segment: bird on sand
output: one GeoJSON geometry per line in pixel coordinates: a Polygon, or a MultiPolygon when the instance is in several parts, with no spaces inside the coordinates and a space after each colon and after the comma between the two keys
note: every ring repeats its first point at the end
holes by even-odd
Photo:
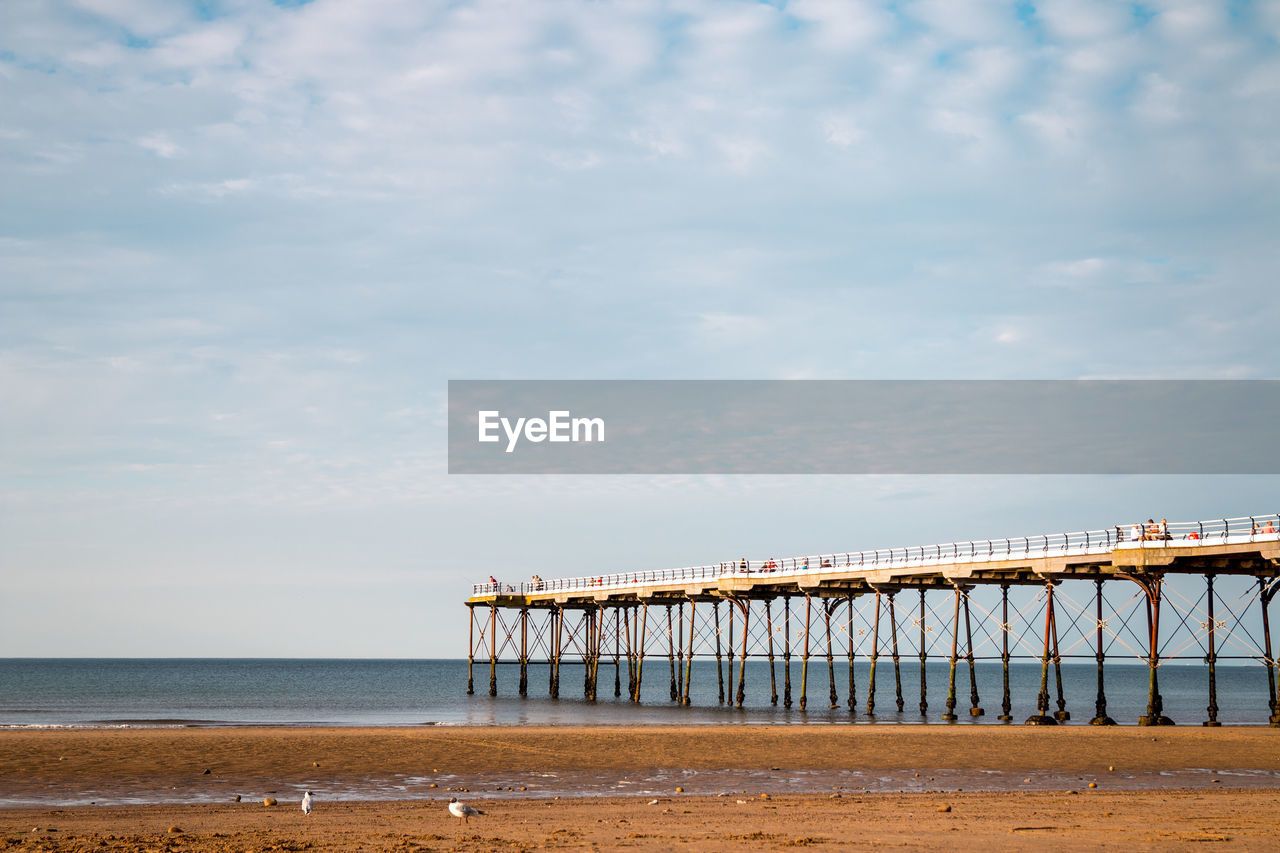
{"type": "Polygon", "coordinates": [[[456,817],[463,818],[465,822],[469,822],[470,815],[484,815],[483,811],[474,808],[467,804],[458,801],[456,797],[451,797],[448,807],[450,814],[456,817]]]}
{"type": "Polygon", "coordinates": [[[305,792],[301,802],[301,809],[304,814],[308,815],[312,812],[313,806],[313,801],[312,792],[308,790],[305,792]]]}

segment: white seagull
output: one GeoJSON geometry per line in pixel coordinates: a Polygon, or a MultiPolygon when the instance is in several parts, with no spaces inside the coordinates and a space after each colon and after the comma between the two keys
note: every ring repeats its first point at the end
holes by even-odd
{"type": "Polygon", "coordinates": [[[312,812],[313,804],[312,792],[308,790],[305,792],[301,802],[301,809],[304,815],[308,815],[312,812]]]}
{"type": "Polygon", "coordinates": [[[469,816],[474,815],[484,815],[483,811],[474,808],[467,804],[459,802],[456,797],[451,797],[449,802],[448,809],[451,815],[464,819],[464,822],[469,822],[469,816]]]}

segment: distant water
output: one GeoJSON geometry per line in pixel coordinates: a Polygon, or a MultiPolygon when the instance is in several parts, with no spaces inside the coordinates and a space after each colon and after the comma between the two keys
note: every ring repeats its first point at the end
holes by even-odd
{"type": "MultiPolygon", "coordinates": [[[[645,660],[642,705],[627,702],[625,659],[619,677],[623,697],[615,698],[613,663],[601,663],[597,703],[582,699],[582,666],[561,665],[561,699],[549,699],[547,666],[529,666],[529,698],[517,696],[518,666],[499,666],[498,698],[488,697],[488,662],[475,665],[475,696],[466,694],[467,664],[464,660],[92,659],[0,659],[0,726],[56,726],[425,725],[599,725],[745,722],[750,723],[867,722],[868,663],[860,659],[855,666],[857,714],[848,712],[848,663],[836,662],[837,709],[830,709],[826,658],[810,660],[807,713],[799,711],[800,665],[792,660],[793,708],[782,707],[783,678],[781,661],[775,666],[779,703],[771,706],[768,662],[748,662],[745,709],[719,705],[715,661],[699,661],[693,668],[692,707],[677,707],[669,698],[670,670],[665,657],[645,660]]],[[[876,720],[889,722],[940,723],[946,697],[948,664],[932,660],[927,669],[928,713],[919,713],[919,661],[902,661],[903,713],[896,712],[892,664],[882,657],[877,672],[876,720]]],[[[1221,666],[1218,670],[1219,719],[1226,724],[1265,724],[1268,696],[1266,670],[1258,666],[1221,666]]],[[[1181,725],[1197,725],[1206,718],[1207,674],[1205,667],[1169,665],[1159,671],[1165,714],[1181,725]]],[[[1108,714],[1123,724],[1134,724],[1147,705],[1147,668],[1116,664],[1106,667],[1108,714]]],[[[1094,713],[1096,669],[1091,663],[1063,664],[1064,691],[1073,724],[1087,723],[1094,713]]],[[[1017,724],[1034,712],[1041,668],[1034,663],[1011,663],[1012,716],[1017,724]]],[[[995,723],[1000,710],[1001,670],[998,662],[977,664],[982,723],[995,723]]],[[[971,723],[967,668],[962,666],[957,679],[957,712],[963,725],[971,723]]],[[[1051,669],[1051,697],[1057,700],[1051,669]]]]}

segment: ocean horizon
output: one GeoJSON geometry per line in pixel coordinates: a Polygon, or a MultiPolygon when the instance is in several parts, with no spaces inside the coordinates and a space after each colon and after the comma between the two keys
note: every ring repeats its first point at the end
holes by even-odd
{"type": "MultiPolygon", "coordinates": [[[[945,660],[930,661],[926,669],[927,713],[920,713],[918,660],[902,660],[903,711],[897,711],[892,664],[883,657],[878,664],[875,717],[866,712],[870,662],[861,658],[855,662],[856,707],[848,709],[848,661],[835,660],[836,704],[831,707],[826,657],[809,661],[808,710],[799,710],[800,665],[792,659],[792,708],[783,707],[783,664],[774,664],[779,704],[772,705],[768,661],[749,661],[746,672],[746,699],[743,709],[720,703],[715,661],[694,663],[690,706],[683,707],[670,700],[670,666],[664,657],[646,660],[640,704],[628,701],[625,659],[615,678],[622,695],[616,697],[613,661],[601,661],[596,702],[583,698],[581,664],[561,664],[560,699],[549,699],[547,664],[528,665],[528,697],[517,695],[519,666],[498,666],[498,695],[490,698],[488,661],[475,663],[475,695],[468,695],[466,659],[197,658],[0,658],[0,728],[249,726],[592,725],[915,723],[943,724],[949,666],[945,660]]],[[[1218,666],[1218,719],[1225,724],[1267,724],[1267,670],[1260,666],[1218,666]]],[[[1165,715],[1182,725],[1198,725],[1207,718],[1207,669],[1200,665],[1165,665],[1159,671],[1165,715]]],[[[1107,713],[1121,725],[1133,725],[1146,710],[1148,669],[1137,663],[1117,663],[1106,666],[1107,713]]],[[[1002,687],[999,661],[975,663],[982,717],[971,717],[968,669],[962,661],[957,673],[957,724],[999,724],[1002,687]]],[[[1062,663],[1063,692],[1072,724],[1086,724],[1095,712],[1096,667],[1090,661],[1062,663]]],[[[1018,725],[1035,712],[1041,666],[1033,662],[1010,663],[1012,722],[1018,725]]],[[[1050,710],[1057,710],[1054,674],[1050,668],[1050,710]]]]}

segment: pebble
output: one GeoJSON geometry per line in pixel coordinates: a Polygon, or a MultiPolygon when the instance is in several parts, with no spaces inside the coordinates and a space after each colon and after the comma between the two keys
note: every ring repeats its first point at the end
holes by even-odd
{"type": "Polygon", "coordinates": [[[1109,772],[1114,772],[1114,768],[1115,769],[1113,765],[1111,765],[1107,767],[1109,772]]]}
{"type": "Polygon", "coordinates": [[[951,812],[951,806],[945,804],[938,807],[937,811],[940,813],[947,813],[951,812]]]}
{"type": "Polygon", "coordinates": [[[438,787],[437,783],[433,782],[429,784],[429,788],[436,788],[438,787]]]}
{"type": "Polygon", "coordinates": [[[772,799],[771,798],[770,794],[766,793],[762,793],[761,795],[760,793],[760,799],[765,800],[767,800],[772,799]]]}
{"type": "Polygon", "coordinates": [[[674,790],[678,793],[682,793],[684,792],[684,788],[679,786],[674,790]]]}
{"type": "Polygon", "coordinates": [[[277,805],[277,799],[273,797],[266,797],[263,801],[264,806],[268,806],[268,807],[277,805]]]}
{"type": "Polygon", "coordinates": [[[1095,782],[1089,782],[1088,785],[1089,788],[1097,788],[1097,783],[1095,782]]]}
{"type": "Polygon", "coordinates": [[[660,800],[654,799],[650,801],[649,800],[648,805],[656,805],[660,802],[658,801],[660,800]]]}
{"type": "Polygon", "coordinates": [[[313,761],[313,766],[318,768],[319,766],[320,768],[320,763],[316,761],[313,761]]]}
{"type": "Polygon", "coordinates": [[[234,797],[234,802],[238,802],[237,803],[242,801],[242,799],[241,795],[237,794],[234,797]]]}
{"type": "Polygon", "coordinates": [[[168,828],[168,832],[172,834],[179,834],[183,832],[183,829],[180,827],[175,825],[168,828]]]}
{"type": "Polygon", "coordinates": [[[748,802],[745,800],[739,799],[735,801],[738,804],[745,804],[748,802]]]}

